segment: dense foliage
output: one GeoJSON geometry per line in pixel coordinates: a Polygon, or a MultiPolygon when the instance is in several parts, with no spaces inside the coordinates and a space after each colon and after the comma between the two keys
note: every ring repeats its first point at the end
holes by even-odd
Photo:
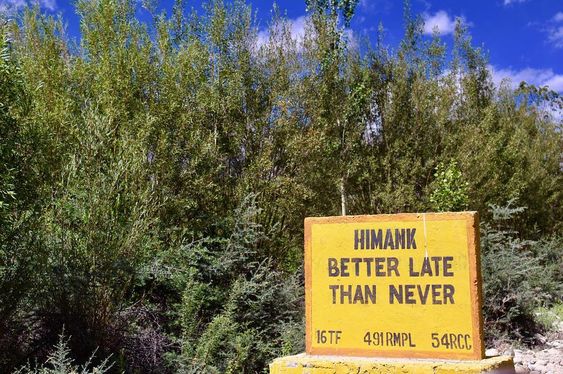
{"type": "Polygon", "coordinates": [[[512,221],[526,209],[521,207],[513,208],[510,201],[506,207],[491,206],[493,217],[490,223],[482,224],[481,249],[483,253],[482,268],[484,279],[484,312],[489,339],[506,340],[518,340],[532,344],[537,337],[535,333],[541,332],[541,326],[535,314],[541,305],[551,305],[563,298],[563,258],[561,254],[563,243],[561,236],[550,236],[538,241],[524,240],[512,228],[512,221]]]}
{"type": "Polygon", "coordinates": [[[81,41],[68,40],[61,20],[42,14],[38,8],[28,9],[15,20],[0,22],[0,370],[5,373],[33,359],[45,363],[58,340],[58,356],[70,367],[111,356],[112,370],[129,372],[240,373],[262,372],[271,358],[303,350],[302,229],[305,216],[464,209],[479,210],[482,220],[487,323],[498,333],[513,331],[525,337],[532,306],[561,301],[561,200],[561,121],[549,115],[548,108],[563,106],[560,96],[548,90],[523,84],[514,91],[507,83],[495,88],[482,51],[473,47],[466,29],[458,22],[451,51],[439,37],[424,38],[421,20],[405,12],[405,37],[396,51],[385,45],[383,28],[373,45],[361,42],[345,28],[358,1],[306,1],[310,11],[304,37],[293,37],[290,23],[274,8],[266,36],[259,32],[251,8],[242,1],[207,1],[204,13],[189,12],[178,0],[171,14],[156,14],[149,3],[142,11],[134,0],[77,0],[76,9],[81,18],[81,41]],[[489,205],[504,206],[511,200],[526,208],[501,228],[489,205]],[[138,12],[149,12],[151,21],[139,21],[138,12]],[[530,277],[530,268],[549,279],[530,277]],[[57,338],[64,329],[69,341],[57,338]]]}

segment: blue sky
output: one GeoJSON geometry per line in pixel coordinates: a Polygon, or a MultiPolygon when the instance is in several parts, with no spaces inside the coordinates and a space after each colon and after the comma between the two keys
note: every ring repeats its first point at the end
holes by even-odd
{"type": "MultiPolygon", "coordinates": [[[[425,21],[425,30],[429,35],[436,26],[446,42],[451,43],[455,17],[461,17],[468,26],[475,45],[482,46],[489,56],[489,61],[494,80],[498,82],[504,78],[510,78],[515,86],[523,80],[533,84],[546,85],[563,94],[563,1],[549,0],[484,0],[464,1],[442,0],[411,0],[411,6],[414,13],[421,14],[425,21]]],[[[403,36],[403,2],[399,0],[361,0],[351,26],[354,35],[368,35],[373,41],[378,24],[382,23],[386,31],[386,42],[394,48],[403,36]]],[[[44,10],[53,13],[60,13],[66,21],[69,35],[79,37],[79,22],[74,11],[73,1],[55,0],[38,0],[44,10]]],[[[294,34],[301,34],[305,21],[305,0],[278,0],[279,7],[287,12],[287,16],[292,20],[294,34]]],[[[248,0],[257,12],[261,28],[266,28],[273,0],[248,0]]],[[[35,0],[0,0],[0,10],[12,12],[35,0]]],[[[174,0],[161,0],[158,5],[164,9],[169,9],[174,0]]],[[[186,0],[187,5],[199,7],[201,0],[186,0]]]]}

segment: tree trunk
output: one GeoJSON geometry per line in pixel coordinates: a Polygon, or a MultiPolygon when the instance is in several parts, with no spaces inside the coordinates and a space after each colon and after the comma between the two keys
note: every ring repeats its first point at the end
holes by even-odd
{"type": "Polygon", "coordinates": [[[343,176],[340,180],[340,186],[341,206],[341,214],[342,216],[346,216],[346,196],[344,182],[344,178],[343,176]]]}

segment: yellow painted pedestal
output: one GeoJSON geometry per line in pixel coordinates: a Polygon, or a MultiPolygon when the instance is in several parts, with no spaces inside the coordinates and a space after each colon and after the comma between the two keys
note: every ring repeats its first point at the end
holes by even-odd
{"type": "Polygon", "coordinates": [[[303,354],[278,358],[270,364],[270,374],[370,374],[374,373],[393,374],[397,373],[404,374],[465,374],[484,373],[505,374],[514,373],[515,369],[512,358],[507,356],[492,357],[477,361],[434,360],[430,359],[399,359],[369,358],[334,356],[315,356],[303,354]]]}

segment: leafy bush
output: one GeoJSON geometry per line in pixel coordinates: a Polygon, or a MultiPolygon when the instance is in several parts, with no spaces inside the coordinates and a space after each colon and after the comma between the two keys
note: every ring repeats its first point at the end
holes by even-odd
{"type": "Polygon", "coordinates": [[[182,372],[196,372],[200,370],[210,373],[255,373],[264,371],[269,361],[281,354],[297,353],[304,348],[303,328],[301,321],[303,302],[302,286],[298,275],[288,277],[278,270],[267,251],[267,244],[270,234],[256,221],[261,211],[256,205],[256,197],[249,194],[221,227],[222,237],[198,240],[180,247],[179,252],[174,255],[175,263],[169,267],[179,269],[172,272],[172,280],[183,290],[182,299],[176,310],[181,329],[180,353],[174,360],[173,365],[182,372]]]}
{"type": "Polygon", "coordinates": [[[37,178],[37,166],[34,161],[37,139],[35,132],[24,120],[31,109],[30,99],[19,61],[14,57],[14,40],[0,14],[0,371],[5,371],[16,363],[26,359],[28,347],[32,340],[29,330],[34,330],[36,326],[27,313],[30,309],[26,299],[36,283],[35,275],[42,271],[41,265],[43,252],[39,244],[38,215],[36,210],[39,205],[38,196],[41,188],[37,178]]]}
{"type": "Polygon", "coordinates": [[[463,180],[462,174],[456,162],[451,160],[446,166],[443,162],[438,164],[436,171],[434,175],[435,179],[433,183],[433,190],[430,196],[430,201],[436,211],[458,211],[465,210],[468,205],[468,183],[463,180]]]}
{"type": "Polygon", "coordinates": [[[535,242],[530,249],[534,257],[538,259],[539,264],[542,268],[541,272],[532,280],[532,286],[542,290],[544,302],[547,306],[560,305],[563,301],[563,237],[556,234],[554,235],[545,237],[535,242]]]}
{"type": "Polygon", "coordinates": [[[533,337],[540,327],[536,320],[534,312],[538,306],[551,304],[561,300],[562,295],[561,258],[560,254],[562,241],[557,237],[537,242],[519,238],[518,233],[511,229],[511,223],[524,208],[513,208],[510,202],[506,207],[490,206],[494,222],[481,225],[481,235],[482,269],[484,285],[484,311],[486,340],[501,339],[515,339],[530,343],[533,342],[533,337]]]}

